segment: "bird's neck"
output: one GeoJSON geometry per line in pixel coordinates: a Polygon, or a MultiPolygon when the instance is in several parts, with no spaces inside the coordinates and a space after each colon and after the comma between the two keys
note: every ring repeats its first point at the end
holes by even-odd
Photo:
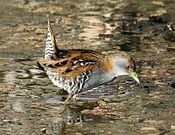
{"type": "Polygon", "coordinates": [[[103,61],[103,68],[107,75],[108,76],[111,78],[113,78],[123,75],[127,75],[126,71],[122,68],[123,67],[118,66],[117,61],[118,63],[117,59],[113,59],[112,57],[106,57],[103,61]]]}
{"type": "Polygon", "coordinates": [[[107,57],[105,57],[102,62],[102,66],[105,72],[107,72],[107,73],[112,71],[112,65],[113,67],[111,59],[107,57]]]}

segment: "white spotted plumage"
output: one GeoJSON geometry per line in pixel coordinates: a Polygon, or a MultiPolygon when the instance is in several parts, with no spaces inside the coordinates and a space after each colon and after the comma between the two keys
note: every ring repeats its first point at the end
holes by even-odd
{"type": "Polygon", "coordinates": [[[46,41],[45,54],[45,59],[50,60],[51,60],[52,57],[54,53],[54,48],[52,47],[51,36],[50,30],[48,30],[47,38],[46,41]]]}
{"type": "Polygon", "coordinates": [[[38,62],[39,66],[40,67],[45,70],[47,74],[53,83],[55,85],[65,90],[69,93],[69,97],[66,101],[72,97],[74,95],[80,92],[88,90],[103,84],[111,81],[115,78],[120,75],[127,75],[135,69],[134,61],[133,60],[127,53],[121,52],[117,52],[117,54],[113,54],[108,56],[95,51],[89,50],[77,49],[73,49],[61,50],[57,47],[55,38],[50,25],[50,23],[48,20],[48,32],[46,41],[45,54],[45,59],[43,60],[38,62]],[[119,69],[122,69],[122,73],[120,73],[119,69]]]}

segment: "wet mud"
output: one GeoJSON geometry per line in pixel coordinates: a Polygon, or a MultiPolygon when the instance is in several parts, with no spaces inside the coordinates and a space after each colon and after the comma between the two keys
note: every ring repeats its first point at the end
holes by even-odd
{"type": "Polygon", "coordinates": [[[113,135],[143,135],[147,134],[162,135],[175,135],[175,46],[175,15],[174,11],[175,1],[171,0],[152,0],[148,1],[140,0],[123,0],[97,1],[87,0],[83,1],[77,0],[73,2],[61,0],[44,1],[36,0],[11,0],[7,1],[2,0],[0,3],[0,18],[0,99],[0,134],[5,135],[22,135],[26,134],[35,135],[113,135]],[[130,77],[120,77],[110,83],[77,95],[77,101],[73,101],[71,105],[66,107],[62,104],[68,94],[53,85],[44,72],[38,68],[36,61],[42,58],[44,54],[45,41],[47,30],[47,19],[49,16],[58,44],[60,48],[92,49],[106,54],[110,53],[114,53],[118,50],[127,51],[135,60],[137,67],[137,71],[141,81],[140,85],[136,84],[130,77]]]}

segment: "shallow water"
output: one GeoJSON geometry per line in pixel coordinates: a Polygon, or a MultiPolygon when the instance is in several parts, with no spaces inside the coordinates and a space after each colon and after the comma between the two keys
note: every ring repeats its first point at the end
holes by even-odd
{"type": "Polygon", "coordinates": [[[77,0],[73,2],[61,0],[57,1],[21,0],[10,0],[7,2],[3,0],[0,3],[0,18],[0,98],[0,134],[6,135],[21,135],[25,134],[38,135],[42,134],[79,135],[129,135],[152,134],[171,135],[175,134],[175,49],[175,31],[167,28],[170,24],[175,25],[175,15],[174,11],[175,1],[171,0],[152,0],[148,1],[140,0],[123,0],[97,1],[87,0],[83,1],[77,0]],[[47,30],[47,19],[48,15],[50,19],[60,48],[72,48],[91,49],[105,53],[114,53],[118,50],[126,51],[133,56],[136,62],[139,75],[142,85],[138,85],[128,77],[121,77],[108,84],[78,95],[76,103],[72,103],[69,107],[64,107],[63,102],[67,95],[64,91],[59,89],[53,85],[44,72],[37,67],[36,61],[43,57],[45,41],[47,30]]]}

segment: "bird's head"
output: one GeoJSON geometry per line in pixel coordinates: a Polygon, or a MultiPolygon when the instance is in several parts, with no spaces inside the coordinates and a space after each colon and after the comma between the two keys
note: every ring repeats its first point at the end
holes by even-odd
{"type": "Polygon", "coordinates": [[[135,63],[131,56],[130,57],[127,53],[121,52],[118,53],[114,55],[113,54],[111,58],[112,60],[112,66],[113,64],[112,69],[114,74],[115,72],[116,76],[126,75],[130,75],[136,82],[140,84],[140,82],[136,72],[136,68],[135,63]]]}

